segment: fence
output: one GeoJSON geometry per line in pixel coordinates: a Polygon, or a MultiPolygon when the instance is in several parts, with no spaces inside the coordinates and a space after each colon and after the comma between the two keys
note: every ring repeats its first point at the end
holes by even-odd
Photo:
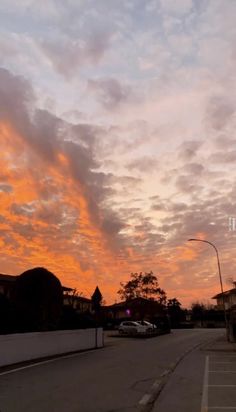
{"type": "Polygon", "coordinates": [[[99,348],[103,346],[103,328],[93,328],[91,329],[69,330],[58,331],[42,332],[24,333],[20,334],[0,335],[0,342],[1,354],[0,361],[0,366],[3,366],[45,357],[94,348],[99,348]]]}

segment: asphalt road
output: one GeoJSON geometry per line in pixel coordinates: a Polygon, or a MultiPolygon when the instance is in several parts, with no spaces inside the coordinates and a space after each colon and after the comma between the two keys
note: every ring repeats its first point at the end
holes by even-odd
{"type": "MultiPolygon", "coordinates": [[[[177,330],[167,335],[146,339],[125,338],[121,337],[116,338],[105,335],[105,348],[77,354],[69,357],[55,359],[49,362],[14,371],[0,372],[0,412],[130,412],[140,410],[140,403],[153,385],[175,363],[177,359],[185,354],[180,364],[185,361],[187,351],[191,351],[198,346],[222,334],[222,330],[177,330]]],[[[200,366],[199,379],[198,383],[202,381],[204,370],[204,361],[200,366]]],[[[167,398],[171,394],[166,393],[167,398]]]]}

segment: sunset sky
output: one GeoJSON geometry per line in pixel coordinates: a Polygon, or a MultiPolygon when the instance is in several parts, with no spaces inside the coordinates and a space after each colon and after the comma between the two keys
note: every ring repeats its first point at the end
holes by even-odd
{"type": "Polygon", "coordinates": [[[1,141],[0,160],[0,273],[17,274],[36,266],[43,266],[55,273],[64,285],[74,287],[89,298],[98,284],[107,304],[119,299],[117,292],[121,281],[127,280],[132,272],[153,271],[169,298],[177,297],[184,307],[197,300],[207,302],[219,289],[218,268],[214,249],[203,243],[186,242],[188,238],[195,237],[211,241],[218,247],[225,288],[231,288],[228,278],[236,279],[236,230],[229,230],[229,217],[236,217],[236,86],[236,0],[0,0],[0,137],[1,141]]]}

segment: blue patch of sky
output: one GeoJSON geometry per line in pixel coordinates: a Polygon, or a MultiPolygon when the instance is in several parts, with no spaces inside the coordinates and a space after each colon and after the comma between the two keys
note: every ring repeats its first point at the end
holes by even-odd
{"type": "MultiPolygon", "coordinates": [[[[103,29],[109,31],[118,27],[115,21],[109,21],[104,13],[107,5],[109,18],[117,16],[122,22],[122,14],[130,17],[129,22],[121,32],[121,38],[117,44],[113,44],[112,47],[122,52],[122,42],[126,50],[121,55],[119,61],[114,65],[105,60],[99,65],[83,67],[80,71],[80,76],[86,80],[90,78],[109,77],[120,78],[124,77],[132,81],[143,80],[147,79],[151,76],[158,76],[160,71],[157,66],[146,71],[139,70],[138,62],[138,58],[148,56],[148,52],[145,48],[149,44],[141,46],[137,43],[140,35],[153,31],[150,40],[155,47],[155,41],[162,44],[164,48],[169,49],[168,41],[165,36],[162,24],[162,15],[160,12],[160,7],[151,12],[147,12],[146,5],[149,3],[142,0],[135,0],[133,8],[127,8],[121,2],[121,7],[116,8],[114,4],[110,11],[106,1],[99,3],[94,2],[94,7],[99,11],[98,15],[89,14],[88,9],[82,7],[81,14],[81,20],[85,16],[83,24],[77,26],[73,24],[66,26],[67,19],[62,20],[64,26],[62,30],[67,31],[68,34],[75,38],[80,38],[89,34],[89,33],[99,31],[103,29]]],[[[59,36],[61,28],[54,24],[50,24],[42,19],[30,16],[30,11],[27,11],[23,14],[18,14],[3,12],[0,22],[2,28],[11,32],[28,33],[33,37],[37,37],[59,40],[59,36]]],[[[181,26],[175,30],[172,34],[176,34],[182,30],[189,32],[196,29],[197,23],[197,14],[193,13],[190,23],[185,24],[183,19],[181,26]]],[[[182,60],[182,64],[189,65],[195,63],[195,55],[185,55],[182,60]]],[[[71,18],[74,23],[78,20],[78,15],[71,18]]],[[[204,4],[207,3],[203,0],[199,2],[204,4]]],[[[47,76],[49,79],[49,72],[47,76]]]]}
{"type": "Polygon", "coordinates": [[[197,14],[200,14],[205,11],[208,6],[209,6],[210,2],[209,0],[193,0],[193,2],[194,8],[197,14]]]}
{"type": "Polygon", "coordinates": [[[187,68],[188,67],[196,66],[198,61],[196,54],[188,54],[184,55],[181,59],[181,65],[187,68]]]}
{"type": "Polygon", "coordinates": [[[1,29],[9,32],[23,34],[28,34],[32,37],[43,37],[51,30],[52,26],[50,26],[41,20],[34,19],[30,13],[31,12],[20,15],[13,13],[1,12],[0,19],[0,23],[1,29]]]}

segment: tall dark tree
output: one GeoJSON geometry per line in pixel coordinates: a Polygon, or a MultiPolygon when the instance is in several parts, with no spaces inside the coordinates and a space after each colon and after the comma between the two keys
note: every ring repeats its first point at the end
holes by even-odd
{"type": "Polygon", "coordinates": [[[193,321],[196,321],[200,322],[201,327],[203,324],[204,316],[206,309],[205,305],[202,303],[198,302],[194,302],[191,306],[192,313],[192,317],[193,321]]]}
{"type": "Polygon", "coordinates": [[[91,298],[92,302],[92,307],[95,312],[98,312],[100,310],[102,301],[103,299],[102,295],[98,287],[98,285],[95,289],[95,290],[91,298]]]}
{"type": "Polygon", "coordinates": [[[25,271],[16,279],[15,300],[15,305],[18,316],[18,331],[44,331],[57,329],[60,321],[63,301],[62,288],[59,279],[52,273],[46,269],[41,267],[40,267],[25,271]]]}
{"type": "Polygon", "coordinates": [[[170,317],[171,325],[173,327],[178,327],[181,321],[184,321],[185,317],[185,313],[181,308],[181,303],[175,298],[171,298],[173,299],[168,299],[167,307],[168,309],[168,313],[170,317]]]}
{"type": "Polygon", "coordinates": [[[125,283],[120,283],[121,287],[117,292],[123,300],[129,300],[137,298],[144,298],[150,300],[156,301],[162,304],[166,304],[166,294],[164,290],[160,288],[158,280],[151,270],[150,272],[131,273],[131,279],[125,283]]]}

